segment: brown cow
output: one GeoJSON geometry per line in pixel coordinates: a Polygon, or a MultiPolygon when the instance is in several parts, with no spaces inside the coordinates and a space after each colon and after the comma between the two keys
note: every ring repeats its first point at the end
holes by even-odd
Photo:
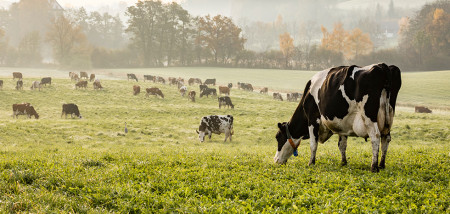
{"type": "Polygon", "coordinates": [[[202,82],[201,79],[197,78],[191,78],[188,80],[188,84],[191,85],[195,84],[193,83],[200,84],[201,86],[202,82]]]}
{"type": "Polygon", "coordinates": [[[269,88],[265,87],[261,89],[260,92],[262,94],[268,94],[268,89],[269,88]]]}
{"type": "Polygon", "coordinates": [[[24,78],[22,77],[22,73],[18,72],[13,72],[13,80],[17,78],[20,79],[24,78]]]}
{"type": "Polygon", "coordinates": [[[133,88],[133,95],[138,95],[140,92],[140,86],[136,85],[134,85],[133,88]]]}
{"type": "Polygon", "coordinates": [[[188,94],[188,98],[193,102],[195,102],[195,98],[196,92],[192,90],[192,92],[191,90],[188,94]]]}
{"type": "Polygon", "coordinates": [[[89,77],[90,82],[94,80],[96,76],[94,75],[96,74],[90,74],[90,79],[89,77]]]}
{"type": "Polygon", "coordinates": [[[219,94],[225,94],[230,95],[230,88],[229,88],[226,86],[219,86],[219,94]]]}
{"type": "Polygon", "coordinates": [[[279,93],[274,92],[273,95],[273,99],[274,99],[278,100],[283,101],[282,95],[279,93]]]}
{"type": "Polygon", "coordinates": [[[432,113],[432,109],[431,111],[429,108],[422,106],[415,106],[415,112],[418,113],[432,113]]]}
{"type": "Polygon", "coordinates": [[[89,79],[89,77],[87,73],[88,72],[80,71],[80,78],[81,78],[89,79]]]}
{"type": "Polygon", "coordinates": [[[39,117],[39,116],[35,110],[33,106],[30,105],[30,103],[25,103],[21,104],[14,104],[12,105],[13,109],[13,117],[19,118],[18,117],[18,115],[27,115],[29,119],[31,116],[35,116],[35,119],[38,119],[39,117]]]}
{"type": "Polygon", "coordinates": [[[97,89],[101,89],[104,87],[102,87],[100,82],[97,78],[97,80],[95,80],[93,84],[93,87],[96,91],[97,89]]]}
{"type": "Polygon", "coordinates": [[[169,85],[177,85],[177,78],[173,77],[169,77],[168,79],[169,85]]]}
{"type": "Polygon", "coordinates": [[[148,97],[150,95],[155,95],[156,98],[158,95],[162,97],[160,98],[164,98],[164,96],[162,92],[159,88],[154,87],[152,88],[146,88],[146,97],[148,97]]]}
{"type": "Polygon", "coordinates": [[[85,88],[86,90],[87,86],[87,81],[83,80],[84,81],[80,81],[75,84],[75,88],[77,89],[78,88],[85,88]]]}
{"type": "Polygon", "coordinates": [[[73,80],[78,81],[80,79],[78,75],[79,74],[77,74],[73,72],[69,72],[69,75],[72,81],[73,80]]]}

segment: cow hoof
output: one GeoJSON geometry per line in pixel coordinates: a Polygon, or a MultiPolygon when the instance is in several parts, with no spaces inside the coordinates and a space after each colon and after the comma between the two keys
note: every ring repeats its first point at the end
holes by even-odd
{"type": "Polygon", "coordinates": [[[342,161],[341,164],[341,166],[346,166],[347,165],[347,161],[342,161]]]}
{"type": "Polygon", "coordinates": [[[385,164],[380,164],[378,168],[381,169],[385,169],[385,164]]]}
{"type": "Polygon", "coordinates": [[[379,168],[376,166],[372,166],[371,169],[372,172],[375,173],[379,172],[379,168]]]}

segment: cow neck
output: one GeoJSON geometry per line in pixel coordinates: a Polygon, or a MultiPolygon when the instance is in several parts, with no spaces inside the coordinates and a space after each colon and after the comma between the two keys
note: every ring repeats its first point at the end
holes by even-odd
{"type": "Polygon", "coordinates": [[[292,138],[296,139],[303,138],[307,137],[308,132],[307,121],[308,121],[304,113],[303,106],[304,105],[299,105],[293,115],[290,121],[286,124],[290,134],[292,138]]]}

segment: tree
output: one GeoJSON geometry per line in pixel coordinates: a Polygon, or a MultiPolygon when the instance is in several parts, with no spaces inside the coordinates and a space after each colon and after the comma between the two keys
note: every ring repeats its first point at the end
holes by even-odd
{"type": "Polygon", "coordinates": [[[294,46],[293,42],[294,42],[293,38],[291,37],[289,33],[285,32],[285,33],[280,35],[279,38],[280,45],[280,49],[285,59],[285,66],[286,68],[289,67],[289,61],[292,56],[294,52],[294,46]]]}
{"type": "Polygon", "coordinates": [[[19,64],[24,65],[29,65],[38,64],[41,62],[42,58],[41,53],[40,55],[41,49],[41,38],[39,34],[39,32],[35,31],[25,35],[25,36],[21,41],[18,48],[19,58],[19,64]]]}
{"type": "Polygon", "coordinates": [[[393,0],[390,0],[390,1],[387,14],[389,18],[395,18],[396,14],[393,0]]]}
{"type": "Polygon", "coordinates": [[[369,54],[373,49],[373,44],[368,33],[364,33],[358,28],[356,28],[352,30],[352,31],[348,36],[347,38],[348,46],[349,47],[347,52],[347,58],[354,58],[360,56],[358,55],[362,55],[369,54]]]}
{"type": "Polygon", "coordinates": [[[337,52],[345,53],[347,48],[346,40],[348,36],[348,32],[343,28],[343,24],[340,22],[338,22],[334,24],[334,26],[333,30],[330,34],[324,26],[321,27],[322,33],[323,34],[322,43],[321,47],[330,50],[337,52]]]}

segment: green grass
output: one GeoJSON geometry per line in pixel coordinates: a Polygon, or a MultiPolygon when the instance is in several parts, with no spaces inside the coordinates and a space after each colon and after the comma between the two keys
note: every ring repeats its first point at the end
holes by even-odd
{"type": "MultiPolygon", "coordinates": [[[[55,79],[52,86],[45,87],[43,91],[30,91],[29,86],[33,78],[25,78],[25,91],[13,91],[14,82],[10,77],[0,78],[5,81],[4,89],[0,91],[0,211],[4,213],[50,213],[57,212],[87,213],[212,212],[286,212],[329,213],[333,212],[428,213],[449,213],[450,129],[450,115],[445,109],[450,98],[445,95],[448,85],[437,82],[449,72],[403,73],[403,87],[398,98],[407,104],[397,110],[385,169],[377,173],[370,173],[371,145],[360,138],[350,138],[347,151],[349,166],[340,167],[340,155],[335,136],[319,147],[315,166],[308,167],[309,143],[305,140],[299,148],[299,157],[290,159],[286,165],[275,165],[272,159],[276,150],[276,123],[288,120],[296,107],[296,103],[273,101],[270,96],[232,89],[231,96],[236,109],[218,109],[217,99],[197,97],[195,104],[181,97],[173,86],[122,80],[101,80],[105,90],[95,92],[90,84],[88,90],[73,90],[73,82],[67,79],[55,79]],[[201,117],[210,114],[232,114],[235,120],[233,141],[224,143],[224,135],[213,135],[212,139],[200,144],[196,131],[201,117]],[[25,118],[13,119],[11,104],[29,101],[41,116],[39,120],[25,118]],[[143,93],[137,96],[132,96],[132,87],[135,83],[142,87],[159,86],[167,98],[145,97],[143,93]],[[79,106],[83,119],[61,119],[61,104],[73,102],[79,106]],[[422,101],[445,110],[433,114],[414,114],[408,104],[422,101]],[[128,124],[129,133],[124,135],[124,121],[128,124]],[[416,92],[412,85],[424,85],[416,92]],[[434,81],[438,79],[434,87],[425,85],[434,81]],[[420,97],[427,92],[433,95],[420,97]]],[[[164,76],[201,77],[211,71],[219,82],[238,81],[253,83],[250,75],[242,71],[235,71],[236,78],[227,74],[231,69],[209,71],[207,68],[171,69],[108,70],[103,72],[157,74],[164,76]]],[[[286,77],[295,71],[280,71],[287,74],[285,79],[275,80],[277,73],[260,80],[261,84],[287,90],[295,80],[286,77]]],[[[308,79],[310,72],[299,72],[298,82],[308,79]]],[[[271,70],[248,70],[266,75],[271,70]]],[[[188,88],[198,91],[198,86],[188,88]]]]}

